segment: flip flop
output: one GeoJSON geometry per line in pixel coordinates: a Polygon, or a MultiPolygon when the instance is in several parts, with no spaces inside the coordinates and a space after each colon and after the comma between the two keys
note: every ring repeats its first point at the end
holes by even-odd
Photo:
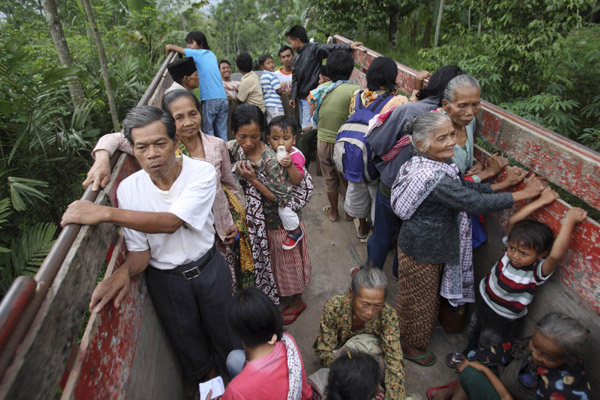
{"type": "Polygon", "coordinates": [[[418,365],[427,367],[432,366],[437,362],[437,356],[433,353],[428,350],[425,350],[425,353],[419,356],[414,357],[410,357],[406,355],[403,355],[403,358],[414,363],[418,365]],[[430,357],[428,356],[433,356],[432,360],[426,363],[419,363],[418,361],[430,357]]]}
{"type": "Polygon", "coordinates": [[[301,313],[306,309],[307,305],[303,301],[301,308],[293,312],[287,311],[287,308],[283,311],[282,315],[283,317],[288,316],[293,316],[293,318],[289,320],[285,321],[283,321],[283,325],[287,325],[291,324],[296,321],[296,320],[301,313]]]}
{"type": "Polygon", "coordinates": [[[456,369],[462,362],[464,359],[463,353],[459,352],[453,352],[446,355],[445,360],[446,365],[450,368],[456,369]]]}
{"type": "Polygon", "coordinates": [[[446,385],[438,387],[434,387],[427,389],[427,392],[426,392],[428,400],[431,400],[434,393],[442,389],[451,388],[449,387],[454,387],[457,385],[458,381],[454,381],[446,385]]]}
{"type": "Polygon", "coordinates": [[[331,222],[337,222],[339,219],[340,218],[336,219],[332,218],[329,214],[329,210],[331,209],[331,206],[324,206],[322,210],[326,215],[331,222]]]}
{"type": "Polygon", "coordinates": [[[367,238],[372,227],[370,223],[367,223],[367,227],[366,232],[362,235],[361,236],[358,232],[358,227],[357,230],[357,238],[361,240],[363,240],[367,238]]]}

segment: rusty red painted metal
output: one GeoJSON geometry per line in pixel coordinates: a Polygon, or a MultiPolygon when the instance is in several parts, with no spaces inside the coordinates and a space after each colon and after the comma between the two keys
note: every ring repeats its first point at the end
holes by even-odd
{"type": "MultiPolygon", "coordinates": [[[[64,390],[65,397],[77,399],[102,398],[110,399],[123,398],[130,373],[129,372],[134,359],[137,341],[139,334],[146,295],[146,286],[140,278],[133,278],[131,284],[130,289],[118,309],[110,303],[99,313],[93,312],[83,337],[77,357],[64,390]]],[[[117,251],[106,273],[110,274],[121,266],[126,254],[126,249],[121,236],[115,247],[117,251]]]]}
{"type": "MultiPolygon", "coordinates": [[[[600,154],[556,133],[524,119],[490,103],[483,101],[482,106],[483,129],[482,138],[508,154],[521,163],[529,167],[539,174],[585,201],[591,206],[600,210],[600,154]]],[[[397,80],[400,89],[407,93],[412,93],[414,78],[417,71],[397,62],[399,73],[397,80]]],[[[383,55],[371,50],[359,50],[353,52],[354,59],[359,65],[362,71],[366,71],[374,58],[383,55]]],[[[334,35],[336,43],[350,43],[353,41],[338,35],[334,35]]],[[[353,77],[361,79],[360,72],[356,71],[353,77]]]]}
{"type": "MultiPolygon", "coordinates": [[[[69,225],[63,229],[47,257],[38,271],[33,282],[34,291],[26,290],[27,295],[22,297],[16,303],[13,296],[5,296],[0,307],[0,321],[8,321],[7,329],[2,332],[3,336],[0,345],[0,376],[1,378],[12,362],[19,347],[28,333],[29,329],[45,299],[47,294],[67,255],[80,231],[81,225],[69,225]],[[14,307],[15,303],[19,305],[14,307]]],[[[160,84],[164,82],[167,66],[177,55],[172,51],[166,58],[158,72],[137,105],[150,103],[154,105],[161,99],[164,87],[159,90],[159,96],[154,96],[160,84]]],[[[84,193],[82,200],[94,201],[99,192],[92,192],[89,187],[84,193]]],[[[19,279],[12,284],[19,285],[19,279]]],[[[113,156],[113,162],[118,158],[113,156]]],[[[27,285],[31,285],[29,280],[27,285]]]]}
{"type": "MultiPolygon", "coordinates": [[[[565,287],[575,291],[580,299],[593,307],[600,316],[600,224],[588,218],[576,227],[572,235],[568,252],[561,260],[560,267],[556,272],[565,287]]],[[[557,200],[532,214],[530,218],[544,223],[550,226],[555,235],[558,234],[565,216],[571,206],[563,200],[557,200]]],[[[518,210],[523,204],[516,204],[511,208],[495,214],[503,226],[507,226],[508,218],[518,210]]],[[[485,164],[490,154],[477,147],[476,146],[475,157],[485,164]]],[[[524,184],[520,184],[515,190],[522,188],[524,184]]],[[[504,176],[500,176],[497,180],[501,180],[504,176]]]]}
{"type": "MultiPolygon", "coordinates": [[[[600,209],[600,154],[549,130],[484,101],[480,118],[479,137],[528,168],[588,203],[592,207],[600,209]]],[[[573,235],[570,249],[562,262],[562,267],[557,272],[565,286],[574,292],[582,302],[590,304],[600,316],[600,225],[589,218],[577,227],[573,235]]],[[[557,201],[531,216],[549,225],[556,234],[560,228],[562,220],[570,205],[562,201],[557,201]]],[[[370,50],[364,51],[360,49],[353,52],[354,59],[360,66],[361,70],[354,70],[351,80],[365,88],[366,83],[363,71],[367,70],[372,60],[382,54],[370,50]]],[[[413,89],[414,76],[417,71],[397,62],[399,71],[397,82],[404,92],[411,93],[413,89]]],[[[517,204],[512,210],[507,210],[497,215],[501,223],[506,224],[507,218],[521,205],[517,204]]],[[[333,37],[337,43],[352,43],[349,39],[337,35],[333,37]]],[[[477,148],[476,155],[484,163],[488,155],[477,148]]]]}

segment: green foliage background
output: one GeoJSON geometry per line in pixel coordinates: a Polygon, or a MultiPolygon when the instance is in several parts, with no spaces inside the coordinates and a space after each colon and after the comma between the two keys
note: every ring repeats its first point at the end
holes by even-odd
{"type": "MultiPolygon", "coordinates": [[[[503,0],[488,2],[481,0],[447,0],[443,8],[438,48],[432,48],[440,0],[381,0],[377,2],[362,0],[224,0],[209,3],[205,0],[93,0],[92,4],[107,56],[120,119],[136,103],[158,68],[167,43],[183,45],[187,30],[202,30],[207,34],[211,48],[219,59],[228,59],[232,64],[237,53],[248,52],[256,59],[265,52],[277,57],[277,50],[287,42],[284,33],[292,24],[302,24],[316,41],[325,42],[325,33],[338,34],[364,42],[367,46],[415,68],[433,71],[444,65],[457,64],[480,80],[484,98],[595,149],[600,151],[600,2],[592,0],[503,0]]],[[[57,224],[68,203],[82,195],[81,183],[90,164],[89,152],[100,134],[110,131],[112,125],[95,46],[80,1],[57,0],[59,15],[75,65],[67,69],[61,68],[46,25],[41,0],[0,0],[0,297],[7,290],[14,277],[24,273],[34,273],[58,232],[57,224]],[[75,75],[83,87],[86,99],[84,106],[73,108],[65,80],[75,75]]]]}

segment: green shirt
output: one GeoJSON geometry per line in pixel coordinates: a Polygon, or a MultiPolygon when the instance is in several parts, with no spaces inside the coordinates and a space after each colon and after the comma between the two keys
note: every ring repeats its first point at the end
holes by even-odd
{"type": "Polygon", "coordinates": [[[383,352],[385,368],[384,380],[386,392],[385,399],[391,400],[405,399],[404,377],[398,320],[394,309],[386,303],[380,313],[374,318],[366,323],[362,328],[352,331],[352,308],[349,294],[335,295],[326,303],[321,316],[319,334],[313,346],[323,366],[330,367],[335,358],[334,350],[342,347],[350,338],[362,334],[371,334],[379,338],[383,352]]]}
{"type": "Polygon", "coordinates": [[[342,84],[324,97],[319,111],[318,132],[317,136],[318,140],[329,143],[335,143],[339,128],[344,124],[349,117],[350,103],[353,95],[360,87],[356,85],[348,84],[342,84]]]}

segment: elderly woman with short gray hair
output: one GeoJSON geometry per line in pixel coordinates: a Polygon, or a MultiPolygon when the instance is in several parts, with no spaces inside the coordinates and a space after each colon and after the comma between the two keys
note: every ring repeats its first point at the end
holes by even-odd
{"type": "Polygon", "coordinates": [[[527,340],[515,340],[499,349],[495,346],[477,349],[469,353],[468,358],[458,366],[459,380],[458,384],[451,384],[428,389],[427,394],[432,400],[469,399],[515,399],[520,400],[557,399],[587,400],[592,398],[592,390],[584,366],[583,360],[586,354],[587,341],[590,333],[580,322],[564,314],[552,311],[537,322],[533,336],[527,340]],[[501,373],[496,376],[494,371],[501,373]]]}
{"type": "Polygon", "coordinates": [[[360,350],[367,352],[383,361],[384,370],[385,400],[405,399],[404,378],[398,321],[394,309],[385,302],[387,283],[385,275],[380,269],[372,267],[361,268],[353,277],[349,293],[334,296],[326,303],[321,316],[319,334],[313,346],[323,366],[330,368],[340,348],[360,350]]]}
{"type": "Polygon", "coordinates": [[[447,160],[452,158],[456,141],[456,131],[450,119],[442,113],[433,112],[419,115],[407,129],[412,136],[413,157],[400,168],[392,190],[391,203],[395,213],[404,221],[398,237],[398,250],[399,268],[398,275],[399,289],[396,306],[399,322],[404,358],[423,366],[432,366],[436,361],[436,356],[427,350],[432,329],[439,311],[439,293],[452,297],[463,303],[475,301],[470,217],[466,213],[481,214],[498,211],[512,207],[515,202],[536,197],[543,189],[544,185],[538,177],[528,179],[523,190],[511,193],[493,193],[514,185],[523,180],[527,173],[519,168],[510,168],[504,181],[492,185],[463,181],[456,164],[448,164],[447,160]]]}

